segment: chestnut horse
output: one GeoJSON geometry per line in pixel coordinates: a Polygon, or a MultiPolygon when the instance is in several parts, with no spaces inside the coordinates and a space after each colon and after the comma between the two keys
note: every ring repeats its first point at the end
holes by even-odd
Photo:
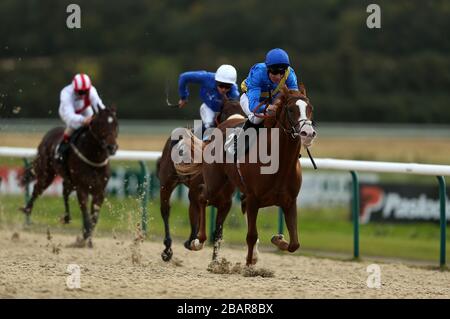
{"type": "MultiPolygon", "coordinates": [[[[202,190],[198,187],[203,183],[203,178],[201,174],[195,174],[183,173],[177,170],[171,157],[172,148],[179,141],[172,141],[170,136],[165,144],[162,155],[157,161],[157,174],[160,181],[160,210],[164,223],[165,235],[164,242],[165,248],[161,255],[163,261],[170,261],[173,254],[172,247],[172,239],[170,233],[169,221],[170,211],[170,198],[173,191],[177,185],[183,184],[189,188],[188,196],[190,201],[189,210],[189,219],[191,227],[191,232],[187,241],[184,242],[184,247],[189,250],[198,250],[202,248],[203,243],[206,239],[206,234],[202,231],[200,238],[198,235],[200,224],[199,215],[200,211],[204,210],[205,203],[200,201],[199,196],[202,190]]],[[[241,115],[242,119],[244,114],[238,101],[225,100],[221,111],[216,119],[216,123],[221,123],[233,115],[241,115]]]]}
{"type": "Polygon", "coordinates": [[[98,221],[100,209],[105,197],[106,186],[110,176],[109,156],[114,155],[118,147],[116,141],[118,134],[118,124],[115,109],[108,108],[97,111],[94,116],[89,126],[82,129],[75,141],[71,141],[65,164],[61,164],[55,157],[56,149],[63,137],[64,127],[58,127],[51,130],[45,135],[38,147],[38,155],[33,161],[32,166],[24,172],[22,185],[36,179],[31,198],[21,210],[26,214],[31,214],[34,202],[48,188],[57,174],[63,177],[63,195],[65,207],[65,214],[60,220],[64,223],[69,223],[71,219],[68,200],[71,192],[76,189],[77,195],[83,220],[83,240],[77,244],[83,246],[87,243],[88,247],[92,247],[92,233],[98,221]],[[92,197],[91,212],[89,215],[87,207],[90,194],[92,197]]]}
{"type": "MultiPolygon", "coordinates": [[[[289,91],[285,87],[274,103],[276,110],[272,115],[265,115],[264,125],[270,137],[274,129],[278,130],[279,160],[279,169],[273,174],[262,174],[260,168],[264,166],[258,158],[256,163],[249,163],[249,154],[245,154],[245,161],[237,163],[208,163],[204,162],[193,169],[201,169],[204,181],[202,198],[209,203],[215,201],[218,196],[231,198],[232,191],[236,186],[243,195],[242,208],[244,215],[246,212],[248,229],[246,238],[248,249],[246,264],[251,265],[257,262],[257,252],[255,248],[258,238],[256,223],[259,208],[276,205],[282,207],[289,234],[289,243],[280,235],[274,235],[271,240],[279,249],[291,252],[296,251],[299,247],[299,243],[297,231],[297,205],[296,201],[301,187],[302,177],[299,157],[301,146],[309,147],[316,135],[312,122],[313,108],[305,94],[304,86],[300,91],[289,91]]],[[[223,223],[229,210],[221,210],[217,216],[213,260],[217,259],[222,233],[223,223]]],[[[225,128],[233,127],[242,124],[243,120],[231,120],[223,122],[219,127],[225,134],[225,128]]],[[[268,149],[271,150],[271,139],[268,138],[268,149]]],[[[259,143],[254,143],[252,147],[256,147],[259,143]]],[[[202,211],[202,219],[206,211],[202,211]]]]}

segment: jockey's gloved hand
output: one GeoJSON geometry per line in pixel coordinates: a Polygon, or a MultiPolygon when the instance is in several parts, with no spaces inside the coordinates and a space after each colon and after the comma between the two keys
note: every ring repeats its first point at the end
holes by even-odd
{"type": "Polygon", "coordinates": [[[91,122],[92,121],[92,117],[86,117],[83,122],[84,127],[85,126],[88,126],[91,122]]]}
{"type": "Polygon", "coordinates": [[[270,104],[267,108],[267,112],[268,114],[272,114],[276,113],[277,106],[272,104],[270,104]]]}
{"type": "Polygon", "coordinates": [[[187,103],[187,100],[180,99],[178,103],[179,107],[179,108],[183,108],[187,103]]]}

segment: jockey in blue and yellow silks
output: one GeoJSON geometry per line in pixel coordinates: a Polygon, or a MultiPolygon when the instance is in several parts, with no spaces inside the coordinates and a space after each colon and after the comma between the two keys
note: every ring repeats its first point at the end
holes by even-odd
{"type": "Polygon", "coordinates": [[[215,73],[204,71],[194,71],[182,73],[179,78],[179,91],[180,99],[178,103],[180,108],[184,107],[186,105],[189,94],[187,86],[190,83],[197,83],[201,85],[200,92],[201,99],[203,103],[200,107],[200,114],[203,124],[203,131],[211,127],[215,127],[215,119],[222,109],[224,97],[225,95],[228,99],[235,100],[239,99],[239,93],[237,85],[236,86],[237,74],[236,69],[230,65],[221,65],[215,73]]]}
{"type": "MultiPolygon", "coordinates": [[[[248,77],[241,83],[241,89],[243,93],[240,99],[241,107],[248,117],[248,119],[243,127],[244,131],[248,127],[262,123],[263,119],[255,116],[254,113],[263,113],[265,105],[260,106],[256,111],[257,106],[269,96],[269,90],[273,99],[275,98],[283,86],[287,86],[289,90],[298,90],[297,78],[295,72],[290,66],[289,56],[284,50],[277,48],[271,50],[267,53],[266,58],[264,63],[257,63],[251,67],[248,77]]],[[[268,110],[272,110],[273,106],[269,105],[268,110]]],[[[269,101],[270,105],[273,102],[269,101]]]]}

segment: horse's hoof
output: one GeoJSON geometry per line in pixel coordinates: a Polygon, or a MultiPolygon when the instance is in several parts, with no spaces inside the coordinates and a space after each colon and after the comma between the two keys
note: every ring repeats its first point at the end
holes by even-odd
{"type": "Polygon", "coordinates": [[[280,242],[279,241],[284,239],[284,235],[282,234],[276,234],[278,235],[273,235],[271,239],[271,242],[276,245],[280,242]]]}
{"type": "Polygon", "coordinates": [[[167,248],[169,249],[165,249],[161,254],[161,258],[162,256],[163,261],[167,262],[170,261],[173,255],[172,249],[171,248],[167,248]]]}
{"type": "Polygon", "coordinates": [[[184,242],[184,247],[189,250],[193,250],[191,248],[191,242],[188,240],[184,242]]]}
{"type": "Polygon", "coordinates": [[[67,215],[63,215],[60,219],[60,223],[63,224],[70,224],[71,220],[71,217],[67,215]]]}
{"type": "Polygon", "coordinates": [[[300,244],[296,243],[298,244],[290,244],[288,247],[288,251],[292,253],[296,251],[300,246],[300,244]]]}
{"type": "Polygon", "coordinates": [[[85,248],[86,246],[86,241],[82,238],[79,236],[77,236],[74,243],[70,244],[69,244],[65,247],[70,248],[85,248]]]}
{"type": "Polygon", "coordinates": [[[87,241],[87,247],[90,248],[94,248],[93,244],[92,239],[89,238],[87,241]]]}
{"type": "Polygon", "coordinates": [[[27,215],[30,215],[31,213],[31,208],[23,207],[21,207],[18,209],[27,215]]]}
{"type": "Polygon", "coordinates": [[[288,248],[289,244],[284,240],[284,236],[281,234],[276,235],[272,236],[271,241],[271,242],[281,250],[285,251],[289,249],[288,248]]]}
{"type": "Polygon", "coordinates": [[[200,242],[199,239],[196,239],[192,240],[190,244],[191,250],[198,251],[202,249],[203,247],[203,243],[200,242]]]}

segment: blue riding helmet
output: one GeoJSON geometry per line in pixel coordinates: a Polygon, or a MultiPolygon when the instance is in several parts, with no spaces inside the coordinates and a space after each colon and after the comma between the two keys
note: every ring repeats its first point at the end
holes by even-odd
{"type": "Polygon", "coordinates": [[[266,56],[265,63],[267,67],[274,65],[280,65],[278,64],[290,66],[290,63],[288,54],[284,50],[279,48],[276,48],[269,51],[266,56]]]}

